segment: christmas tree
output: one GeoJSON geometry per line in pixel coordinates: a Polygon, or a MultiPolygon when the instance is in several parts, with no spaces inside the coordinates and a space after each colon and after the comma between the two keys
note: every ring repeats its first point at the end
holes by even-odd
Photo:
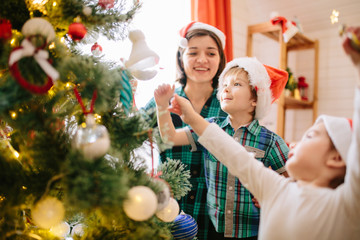
{"type": "Polygon", "coordinates": [[[180,214],[176,200],[186,195],[190,189],[189,174],[179,160],[170,159],[167,163],[149,171],[145,163],[147,157],[154,161],[152,154],[141,156],[135,152],[145,143],[154,147],[154,140],[161,146],[157,129],[152,127],[156,119],[149,122],[133,107],[133,90],[130,83],[135,79],[149,79],[154,75],[154,71],[143,69],[154,63],[135,55],[149,53],[142,48],[146,45],[141,31],[128,31],[129,24],[141,7],[139,1],[103,0],[4,0],[0,8],[0,234],[1,239],[167,239],[176,238],[177,231],[185,231],[192,239],[195,227],[183,229],[175,223],[178,218],[191,223],[191,216],[180,214]],[[101,55],[101,46],[95,42],[100,34],[111,40],[120,42],[128,36],[133,43],[132,56],[126,61],[113,62],[104,60],[101,55]],[[93,42],[92,55],[83,54],[82,46],[93,42]]]}

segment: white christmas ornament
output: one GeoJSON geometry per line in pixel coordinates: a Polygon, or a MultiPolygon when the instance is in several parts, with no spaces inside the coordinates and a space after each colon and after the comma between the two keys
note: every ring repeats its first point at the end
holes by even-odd
{"type": "Polygon", "coordinates": [[[83,11],[84,15],[89,16],[92,14],[92,9],[90,7],[86,6],[85,6],[82,11],[83,11]]]}
{"type": "Polygon", "coordinates": [[[71,235],[72,236],[76,235],[78,236],[82,236],[84,233],[84,228],[82,224],[78,224],[76,225],[72,228],[71,235]]]}
{"type": "Polygon", "coordinates": [[[127,216],[132,219],[136,221],[144,221],[148,219],[153,216],[157,208],[157,198],[155,194],[149,187],[143,186],[135,186],[128,191],[128,199],[124,201],[123,208],[127,216]]]}
{"type": "Polygon", "coordinates": [[[63,205],[61,201],[54,197],[46,197],[46,198],[37,202],[35,206],[32,208],[31,213],[32,218],[35,224],[40,227],[46,229],[48,229],[59,224],[63,220],[65,212],[64,206],[63,205]]]}
{"type": "Polygon", "coordinates": [[[40,35],[45,37],[47,42],[48,43],[54,39],[55,39],[56,35],[53,26],[46,20],[42,18],[36,17],[25,22],[23,26],[21,31],[25,37],[40,35]]]}
{"type": "Polygon", "coordinates": [[[157,65],[159,61],[159,56],[153,51],[149,48],[145,40],[145,37],[142,31],[138,30],[134,30],[129,32],[129,38],[133,44],[131,52],[129,58],[125,63],[125,65],[134,77],[139,80],[149,80],[156,76],[158,70],[152,69],[157,65]]]}
{"type": "Polygon", "coordinates": [[[171,222],[175,220],[179,213],[179,206],[177,202],[174,198],[170,198],[169,204],[163,209],[157,212],[156,215],[159,219],[165,222],[171,222]]]}
{"type": "Polygon", "coordinates": [[[55,226],[50,228],[50,232],[54,235],[60,238],[65,238],[70,232],[70,226],[67,222],[63,222],[55,226]]]}
{"type": "Polygon", "coordinates": [[[105,126],[101,125],[95,123],[95,117],[91,114],[86,115],[86,122],[85,126],[79,126],[74,137],[72,141],[72,147],[82,152],[85,158],[92,160],[103,156],[106,154],[110,146],[110,140],[108,132],[105,126]]]}

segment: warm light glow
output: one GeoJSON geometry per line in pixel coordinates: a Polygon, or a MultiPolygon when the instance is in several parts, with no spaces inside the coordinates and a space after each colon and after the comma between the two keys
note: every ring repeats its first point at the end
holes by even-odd
{"type": "Polygon", "coordinates": [[[55,47],[55,43],[53,42],[49,45],[49,49],[54,49],[55,47]]]}
{"type": "Polygon", "coordinates": [[[13,38],[12,39],[10,42],[10,43],[13,48],[16,43],[16,40],[17,39],[13,38]]]}
{"type": "Polygon", "coordinates": [[[6,198],[4,196],[0,196],[0,202],[4,201],[6,198]]]}
{"type": "Polygon", "coordinates": [[[101,122],[101,117],[102,119],[101,115],[98,114],[94,114],[94,116],[96,123],[100,124],[101,122]]]}
{"type": "Polygon", "coordinates": [[[22,186],[22,189],[25,190],[28,188],[26,186],[22,186]]]}
{"type": "Polygon", "coordinates": [[[20,154],[15,150],[13,150],[13,153],[16,159],[18,159],[20,156],[20,154]]]}
{"type": "Polygon", "coordinates": [[[53,2],[53,7],[56,7],[57,6],[57,2],[53,2]]]}
{"type": "Polygon", "coordinates": [[[332,25],[333,24],[338,22],[339,12],[338,11],[334,9],[332,12],[332,13],[330,17],[332,25]]]}
{"type": "Polygon", "coordinates": [[[84,121],[81,125],[82,128],[86,128],[86,123],[84,121]]]}
{"type": "Polygon", "coordinates": [[[15,119],[17,117],[17,113],[14,111],[10,111],[10,115],[12,119],[15,119]]]}
{"type": "Polygon", "coordinates": [[[140,196],[135,196],[134,200],[137,202],[142,202],[143,200],[144,199],[140,196]]]}
{"type": "Polygon", "coordinates": [[[49,1],[47,0],[33,0],[32,3],[32,4],[37,5],[44,5],[49,1]]]}
{"type": "Polygon", "coordinates": [[[65,43],[65,37],[62,37],[60,40],[60,42],[65,43]]]}
{"type": "Polygon", "coordinates": [[[51,97],[55,96],[54,86],[52,86],[48,92],[48,95],[51,97]]]}

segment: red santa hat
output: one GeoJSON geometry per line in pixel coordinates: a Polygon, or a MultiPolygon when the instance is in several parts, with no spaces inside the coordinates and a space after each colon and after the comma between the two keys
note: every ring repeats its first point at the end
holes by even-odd
{"type": "Polygon", "coordinates": [[[282,32],[285,44],[286,43],[299,31],[299,30],[293,22],[289,21],[284,17],[280,16],[278,16],[271,19],[271,22],[273,25],[280,24],[282,28],[282,32]]]}
{"type": "Polygon", "coordinates": [[[270,109],[271,104],[280,97],[288,79],[288,74],[286,71],[262,64],[254,57],[244,57],[240,58],[237,58],[229,62],[221,74],[219,78],[219,90],[217,95],[219,99],[222,91],[222,83],[225,75],[230,69],[234,67],[238,67],[244,69],[248,74],[250,85],[256,89],[257,95],[257,102],[255,112],[255,119],[259,120],[265,117],[270,109]]]}
{"type": "Polygon", "coordinates": [[[334,145],[344,161],[346,161],[348,151],[351,143],[352,129],[352,120],[347,118],[331,116],[327,115],[320,115],[317,119],[315,123],[316,124],[323,122],[325,126],[326,130],[334,145]]]}
{"type": "Polygon", "coordinates": [[[190,31],[197,29],[202,29],[207,30],[214,33],[220,40],[222,44],[222,47],[224,50],[225,46],[225,42],[226,38],[223,32],[215,27],[201,22],[192,21],[181,29],[180,28],[179,34],[181,38],[179,42],[179,46],[183,48],[186,48],[188,42],[186,38],[186,34],[190,31]]]}

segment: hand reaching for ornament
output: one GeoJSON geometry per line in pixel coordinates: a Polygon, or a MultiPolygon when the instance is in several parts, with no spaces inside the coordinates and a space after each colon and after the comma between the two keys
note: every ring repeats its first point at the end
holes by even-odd
{"type": "Polygon", "coordinates": [[[161,84],[155,89],[154,93],[154,97],[157,107],[162,109],[163,110],[167,109],[169,106],[170,99],[173,97],[175,89],[175,87],[174,85],[166,84],[161,84]]]}
{"type": "MultiPolygon", "coordinates": [[[[353,45],[355,43],[351,42],[354,41],[348,37],[346,37],[343,42],[343,47],[347,55],[348,54],[351,58],[352,61],[355,65],[359,65],[360,68],[360,51],[354,48],[353,45]]],[[[348,31],[353,37],[353,38],[358,40],[359,42],[360,37],[360,27],[350,27],[346,28],[347,33],[348,31]]]]}

